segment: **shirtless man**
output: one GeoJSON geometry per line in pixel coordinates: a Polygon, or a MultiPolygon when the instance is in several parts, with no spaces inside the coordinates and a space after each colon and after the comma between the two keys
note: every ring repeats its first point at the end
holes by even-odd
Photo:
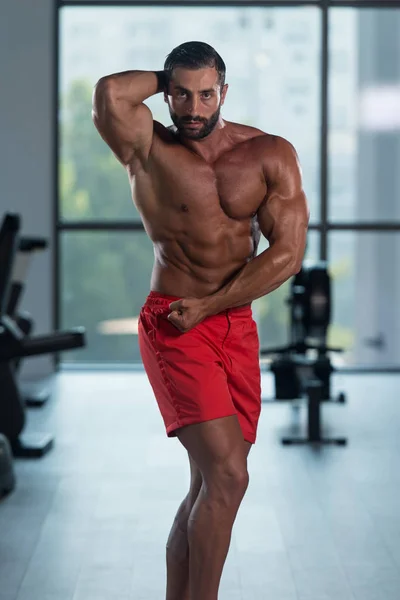
{"type": "Polygon", "coordinates": [[[141,312],[139,322],[139,343],[144,365],[155,394],[168,436],[177,436],[188,452],[191,472],[190,490],[180,506],[167,542],[167,600],[217,600],[219,584],[230,543],[232,527],[248,484],[247,456],[254,441],[261,408],[258,335],[251,311],[251,302],[273,291],[300,269],[305,248],[308,213],[297,156],[293,146],[283,138],[267,134],[257,129],[223,120],[220,114],[228,89],[225,79],[225,63],[213,48],[203,42],[189,42],[176,47],[166,59],[163,72],[129,71],[100,78],[95,88],[93,98],[93,118],[98,131],[128,172],[134,199],[147,233],[154,244],[155,258],[151,281],[151,291],[141,312]],[[142,102],[161,91],[175,125],[167,128],[153,120],[151,110],[142,102]],[[256,257],[260,232],[268,239],[269,248],[256,257]]]}

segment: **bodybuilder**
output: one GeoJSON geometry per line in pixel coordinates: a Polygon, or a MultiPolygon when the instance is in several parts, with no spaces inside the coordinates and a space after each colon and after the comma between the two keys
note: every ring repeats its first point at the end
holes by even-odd
{"type": "Polygon", "coordinates": [[[247,455],[255,440],[261,407],[258,334],[251,310],[251,302],[273,291],[300,269],[305,249],[308,213],[296,151],[286,139],[241,124],[225,121],[219,113],[228,93],[223,59],[210,45],[200,42],[187,42],[170,52],[162,71],[131,71],[105,76],[97,82],[93,96],[93,118],[98,131],[128,172],[135,203],[147,233],[154,245],[155,258],[149,294],[139,316],[139,341],[142,358],[169,436],[176,436],[188,452],[191,474],[190,490],[179,508],[167,544],[167,600],[216,600],[236,515],[248,485],[247,455]],[[170,128],[155,121],[144,101],[155,93],[163,93],[173,124],[170,128]],[[267,250],[257,255],[257,247],[261,233],[270,242],[267,250]]]}

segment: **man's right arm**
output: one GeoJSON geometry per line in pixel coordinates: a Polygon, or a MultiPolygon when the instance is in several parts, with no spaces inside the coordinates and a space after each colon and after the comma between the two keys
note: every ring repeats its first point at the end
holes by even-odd
{"type": "Polygon", "coordinates": [[[137,158],[141,161],[146,161],[150,151],[153,135],[153,119],[151,111],[142,101],[157,93],[163,91],[166,84],[166,77],[163,71],[156,72],[146,71],[128,71],[107,76],[100,79],[94,88],[92,114],[93,121],[101,136],[124,166],[131,164],[133,159],[137,158]]]}

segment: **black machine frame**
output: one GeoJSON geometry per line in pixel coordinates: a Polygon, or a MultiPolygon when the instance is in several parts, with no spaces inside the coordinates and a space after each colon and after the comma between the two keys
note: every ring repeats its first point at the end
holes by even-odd
{"type": "MultiPolygon", "coordinates": [[[[61,237],[63,231],[144,231],[142,223],[138,220],[121,222],[113,221],[78,221],[70,222],[61,220],[59,208],[59,86],[60,9],[67,6],[80,7],[98,7],[102,6],[117,7],[140,7],[149,6],[167,7],[171,6],[180,7],[194,6],[199,7],[272,7],[279,8],[309,6],[317,7],[320,11],[321,25],[320,98],[320,139],[319,158],[320,162],[319,195],[320,222],[311,222],[309,229],[320,233],[319,248],[319,260],[329,261],[328,248],[329,233],[333,231],[376,232],[400,232],[400,221],[375,222],[367,223],[358,221],[350,222],[330,221],[328,213],[329,191],[329,157],[328,150],[329,112],[329,12],[331,8],[344,7],[359,9],[378,9],[382,10],[400,8],[400,0],[213,0],[58,0],[54,3],[53,73],[54,81],[52,109],[53,117],[53,228],[54,249],[53,258],[53,329],[60,329],[60,280],[59,273],[61,237]]],[[[400,365],[393,367],[384,367],[368,368],[368,372],[383,372],[400,373],[400,365]]],[[[355,372],[365,372],[365,367],[341,367],[338,371],[355,372]]],[[[60,359],[54,356],[57,367],[60,359]]]]}

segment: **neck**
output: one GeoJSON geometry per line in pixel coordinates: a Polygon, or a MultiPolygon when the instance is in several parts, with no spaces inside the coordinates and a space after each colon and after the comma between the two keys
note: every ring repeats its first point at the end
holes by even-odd
{"type": "Polygon", "coordinates": [[[225,123],[221,116],[220,116],[213,131],[205,138],[198,140],[189,139],[179,135],[179,139],[182,144],[183,145],[193,151],[200,156],[207,162],[213,162],[220,153],[222,148],[225,144],[227,137],[227,123],[225,123]]]}

